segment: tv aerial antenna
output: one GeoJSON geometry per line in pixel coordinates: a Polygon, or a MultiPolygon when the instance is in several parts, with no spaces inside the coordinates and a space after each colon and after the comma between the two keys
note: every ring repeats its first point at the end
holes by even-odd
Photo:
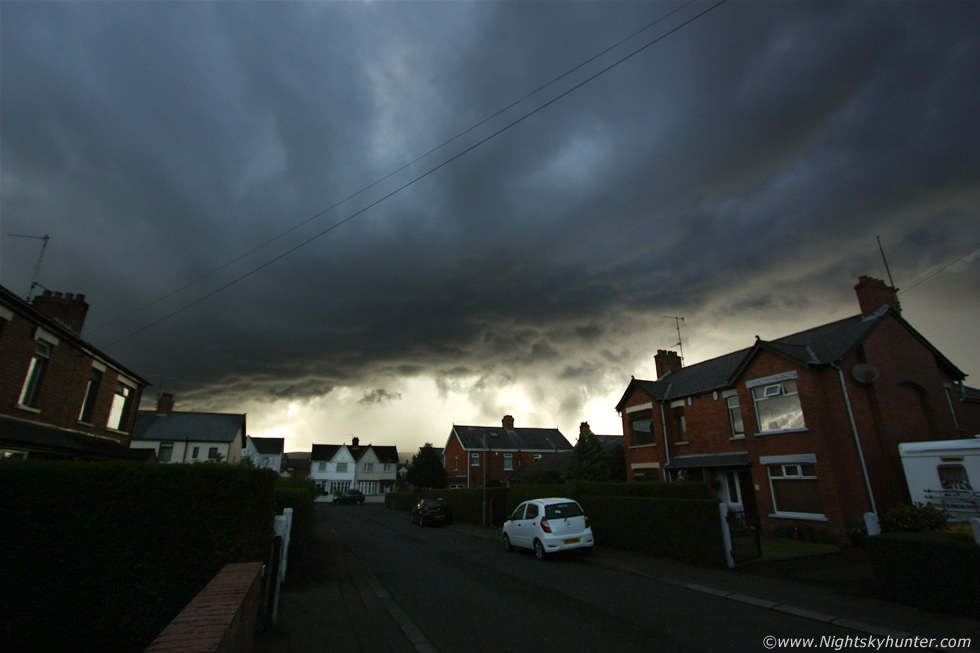
{"type": "Polygon", "coordinates": [[[680,330],[679,323],[685,320],[683,316],[668,316],[664,315],[663,317],[675,320],[675,326],[677,331],[679,352],[682,365],[684,360],[682,342],[680,330]]]}
{"type": "Polygon", "coordinates": [[[33,294],[35,288],[40,285],[37,280],[46,247],[50,238],[50,235],[39,236],[8,233],[8,236],[16,238],[23,238],[43,240],[41,250],[33,271],[31,283],[26,299],[29,303],[33,294]]]}

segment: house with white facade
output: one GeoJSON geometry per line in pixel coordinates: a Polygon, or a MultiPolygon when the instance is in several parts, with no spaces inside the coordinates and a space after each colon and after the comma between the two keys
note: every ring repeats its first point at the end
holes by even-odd
{"type": "Polygon", "coordinates": [[[310,477],[325,496],[324,500],[332,500],[333,496],[352,488],[358,489],[365,494],[368,501],[380,501],[384,493],[393,491],[396,485],[398,462],[397,448],[393,446],[359,445],[359,439],[355,437],[350,444],[313,444],[310,458],[310,477]]]}
{"type": "Polygon", "coordinates": [[[282,472],[284,449],[284,438],[267,438],[246,436],[246,447],[242,458],[248,458],[255,467],[274,471],[278,474],[282,472]]]}
{"type": "Polygon", "coordinates": [[[246,437],[246,414],[236,414],[187,412],[173,410],[174,400],[173,394],[165,393],[160,396],[157,411],[139,411],[136,418],[129,447],[133,449],[153,449],[159,463],[221,462],[231,464],[241,463],[246,437]]]}

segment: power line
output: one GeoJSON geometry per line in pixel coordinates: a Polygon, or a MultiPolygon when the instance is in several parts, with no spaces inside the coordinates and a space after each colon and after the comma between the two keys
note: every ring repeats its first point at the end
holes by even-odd
{"type": "Polygon", "coordinates": [[[961,259],[980,248],[980,241],[971,246],[968,250],[957,256],[945,264],[921,277],[915,281],[906,288],[898,293],[900,295],[907,292],[946,269],[961,259]]]}
{"type": "Polygon", "coordinates": [[[719,0],[715,4],[610,64],[527,113],[521,116],[442,162],[346,217],[266,262],[210,292],[154,321],[143,327],[106,345],[107,348],[125,341],[195,306],[238,283],[361,215],[367,211],[446,166],[496,137],[528,119],[609,71],[639,54],[727,2],[727,0],[719,0]]]}
{"type": "Polygon", "coordinates": [[[689,1],[651,22],[547,82],[464,130],[368,185],[336,202],[290,228],[263,242],[242,254],[171,291],[137,308],[90,329],[89,334],[96,333],[106,328],[174,296],[238,262],[346,203],[433,154],[556,83],[663,21],[694,2],[694,0],[689,1]]]}

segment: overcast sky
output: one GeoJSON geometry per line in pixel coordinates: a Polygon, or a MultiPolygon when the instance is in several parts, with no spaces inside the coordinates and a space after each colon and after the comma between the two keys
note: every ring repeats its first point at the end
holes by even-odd
{"type": "Polygon", "coordinates": [[[654,353],[677,344],[677,315],[687,365],[859,312],[852,287],[862,273],[888,280],[875,237],[881,238],[906,318],[980,387],[980,119],[980,8],[976,2],[730,2],[713,9],[711,2],[3,2],[0,6],[0,285],[26,296],[43,241],[8,235],[51,235],[37,281],[46,289],[86,294],[91,308],[82,336],[153,383],[145,399],[174,391],[178,409],[247,413],[252,436],[285,436],[287,451],[346,441],[396,445],[405,458],[426,441],[443,446],[454,424],[491,425],[512,413],[518,426],[557,427],[574,443],[582,420],[599,433],[623,433],[614,407],[632,376],[655,379],[654,353]]]}

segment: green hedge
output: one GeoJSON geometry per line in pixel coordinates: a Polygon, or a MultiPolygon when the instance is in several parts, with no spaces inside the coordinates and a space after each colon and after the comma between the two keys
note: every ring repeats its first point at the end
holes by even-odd
{"type": "MultiPolygon", "coordinates": [[[[293,508],[293,521],[290,536],[290,549],[288,553],[289,570],[294,570],[305,562],[313,528],[315,499],[320,493],[314,482],[306,478],[279,478],[275,490],[275,514],[281,514],[285,508],[293,508]]],[[[295,574],[287,573],[287,582],[295,574]]]]}
{"type": "Polygon", "coordinates": [[[581,503],[586,497],[593,496],[620,497],[638,497],[672,499],[707,499],[717,501],[713,491],[703,482],[634,482],[630,483],[614,482],[594,482],[582,481],[550,485],[528,485],[522,484],[511,488],[507,496],[506,507],[508,514],[520,503],[526,500],[545,497],[565,497],[575,499],[581,503]]]}
{"type": "Polygon", "coordinates": [[[980,548],[970,535],[939,532],[887,533],[866,539],[874,577],[883,590],[900,601],[925,608],[940,610],[976,618],[976,579],[980,577],[980,548]]]}
{"type": "MultiPolygon", "coordinates": [[[[441,497],[448,501],[454,520],[483,524],[483,489],[437,489],[414,493],[392,493],[385,496],[385,507],[406,512],[416,505],[420,497],[441,497]]],[[[502,525],[506,513],[505,506],[508,494],[508,488],[486,488],[487,519],[489,525],[502,525]]]]}
{"type": "Polygon", "coordinates": [[[596,541],[601,544],[706,566],[725,566],[726,562],[720,514],[717,499],[690,499],[586,496],[580,502],[589,517],[596,541]]]}
{"type": "Polygon", "coordinates": [[[4,524],[4,570],[0,577],[0,630],[10,650],[74,650],[141,651],[226,563],[267,559],[271,540],[276,474],[267,470],[218,464],[170,465],[130,463],[12,462],[0,463],[0,523],[4,524]]]}

